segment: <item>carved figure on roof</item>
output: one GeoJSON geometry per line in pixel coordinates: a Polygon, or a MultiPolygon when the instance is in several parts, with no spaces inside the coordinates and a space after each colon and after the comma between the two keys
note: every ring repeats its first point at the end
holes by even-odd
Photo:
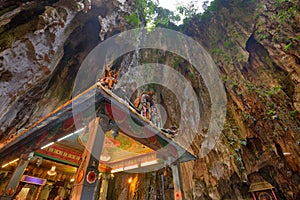
{"type": "Polygon", "coordinates": [[[177,134],[177,130],[178,130],[176,126],[172,126],[167,129],[163,128],[161,130],[165,133],[166,133],[172,137],[173,139],[177,134]]]}
{"type": "Polygon", "coordinates": [[[114,71],[112,70],[108,70],[108,72],[107,72],[105,77],[100,79],[99,81],[101,85],[109,89],[113,89],[112,88],[114,85],[115,84],[117,83],[117,79],[118,73],[114,73],[114,71]]]}
{"type": "Polygon", "coordinates": [[[151,92],[142,92],[138,98],[134,101],[134,105],[137,110],[141,113],[141,115],[149,120],[150,120],[150,107],[154,105],[153,98],[152,100],[153,93],[151,92]]]}
{"type": "Polygon", "coordinates": [[[158,127],[162,126],[161,125],[161,119],[157,108],[154,102],[153,97],[153,92],[145,92],[145,91],[141,93],[140,96],[136,99],[135,100],[133,104],[137,111],[140,112],[141,115],[152,122],[152,123],[158,127]]]}

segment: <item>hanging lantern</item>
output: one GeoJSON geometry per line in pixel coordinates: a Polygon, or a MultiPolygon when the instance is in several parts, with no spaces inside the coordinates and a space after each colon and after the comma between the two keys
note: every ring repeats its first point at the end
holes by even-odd
{"type": "Polygon", "coordinates": [[[48,172],[47,170],[47,174],[50,176],[52,176],[56,175],[56,170],[55,172],[56,167],[54,164],[48,172]]]}
{"type": "Polygon", "coordinates": [[[274,187],[269,183],[265,181],[261,182],[252,183],[250,186],[249,192],[251,192],[254,200],[277,200],[277,198],[273,189],[274,187]]]}

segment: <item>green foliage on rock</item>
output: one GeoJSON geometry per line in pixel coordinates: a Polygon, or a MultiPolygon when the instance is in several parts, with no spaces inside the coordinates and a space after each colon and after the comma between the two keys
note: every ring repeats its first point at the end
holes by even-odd
{"type": "Polygon", "coordinates": [[[132,13],[132,14],[126,17],[127,22],[136,28],[138,28],[140,24],[140,20],[138,15],[136,13],[132,13]]]}
{"type": "Polygon", "coordinates": [[[126,18],[127,22],[133,26],[135,28],[137,28],[141,26],[145,26],[148,30],[152,30],[153,28],[158,27],[172,28],[176,27],[175,23],[179,21],[180,21],[180,16],[169,10],[158,6],[158,4],[150,0],[136,0],[135,5],[134,12],[126,18]]]}

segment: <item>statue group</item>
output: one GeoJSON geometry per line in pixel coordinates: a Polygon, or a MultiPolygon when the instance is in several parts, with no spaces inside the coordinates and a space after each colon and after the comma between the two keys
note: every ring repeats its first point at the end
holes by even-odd
{"type": "MultiPolygon", "coordinates": [[[[130,103],[143,117],[147,119],[159,128],[162,128],[162,122],[160,114],[155,102],[154,103],[153,96],[153,92],[142,91],[140,94],[134,101],[132,105],[131,101],[130,103]]],[[[102,78],[98,80],[98,84],[110,90],[112,90],[113,86],[118,82],[117,79],[118,73],[116,73],[112,70],[106,70],[105,77],[102,78]]]]}
{"type": "Polygon", "coordinates": [[[145,92],[145,91],[141,93],[138,98],[136,98],[133,104],[138,112],[140,112],[141,115],[150,121],[156,126],[160,128],[161,128],[161,118],[158,110],[154,102],[153,97],[153,92],[145,92]]]}

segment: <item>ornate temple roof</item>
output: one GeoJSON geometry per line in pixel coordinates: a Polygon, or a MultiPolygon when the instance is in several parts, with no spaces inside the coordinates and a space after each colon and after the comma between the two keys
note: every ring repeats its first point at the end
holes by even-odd
{"type": "Polygon", "coordinates": [[[271,184],[265,181],[261,182],[252,183],[250,186],[249,191],[250,192],[259,191],[266,190],[274,188],[271,184]]]}
{"type": "Polygon", "coordinates": [[[59,141],[66,136],[72,134],[83,127],[95,116],[95,111],[103,109],[103,112],[122,125],[122,134],[132,140],[154,151],[156,151],[165,158],[172,158],[174,161],[178,159],[179,162],[184,162],[196,159],[196,157],[179,144],[171,139],[171,138],[158,128],[152,124],[138,113],[123,100],[110,91],[95,85],[90,88],[68,102],[34,124],[28,129],[20,133],[18,137],[1,148],[0,149],[0,163],[8,162],[25,154],[36,151],[59,141]],[[114,114],[110,113],[114,110],[114,114]],[[135,126],[136,122],[139,126],[135,126]]]}

